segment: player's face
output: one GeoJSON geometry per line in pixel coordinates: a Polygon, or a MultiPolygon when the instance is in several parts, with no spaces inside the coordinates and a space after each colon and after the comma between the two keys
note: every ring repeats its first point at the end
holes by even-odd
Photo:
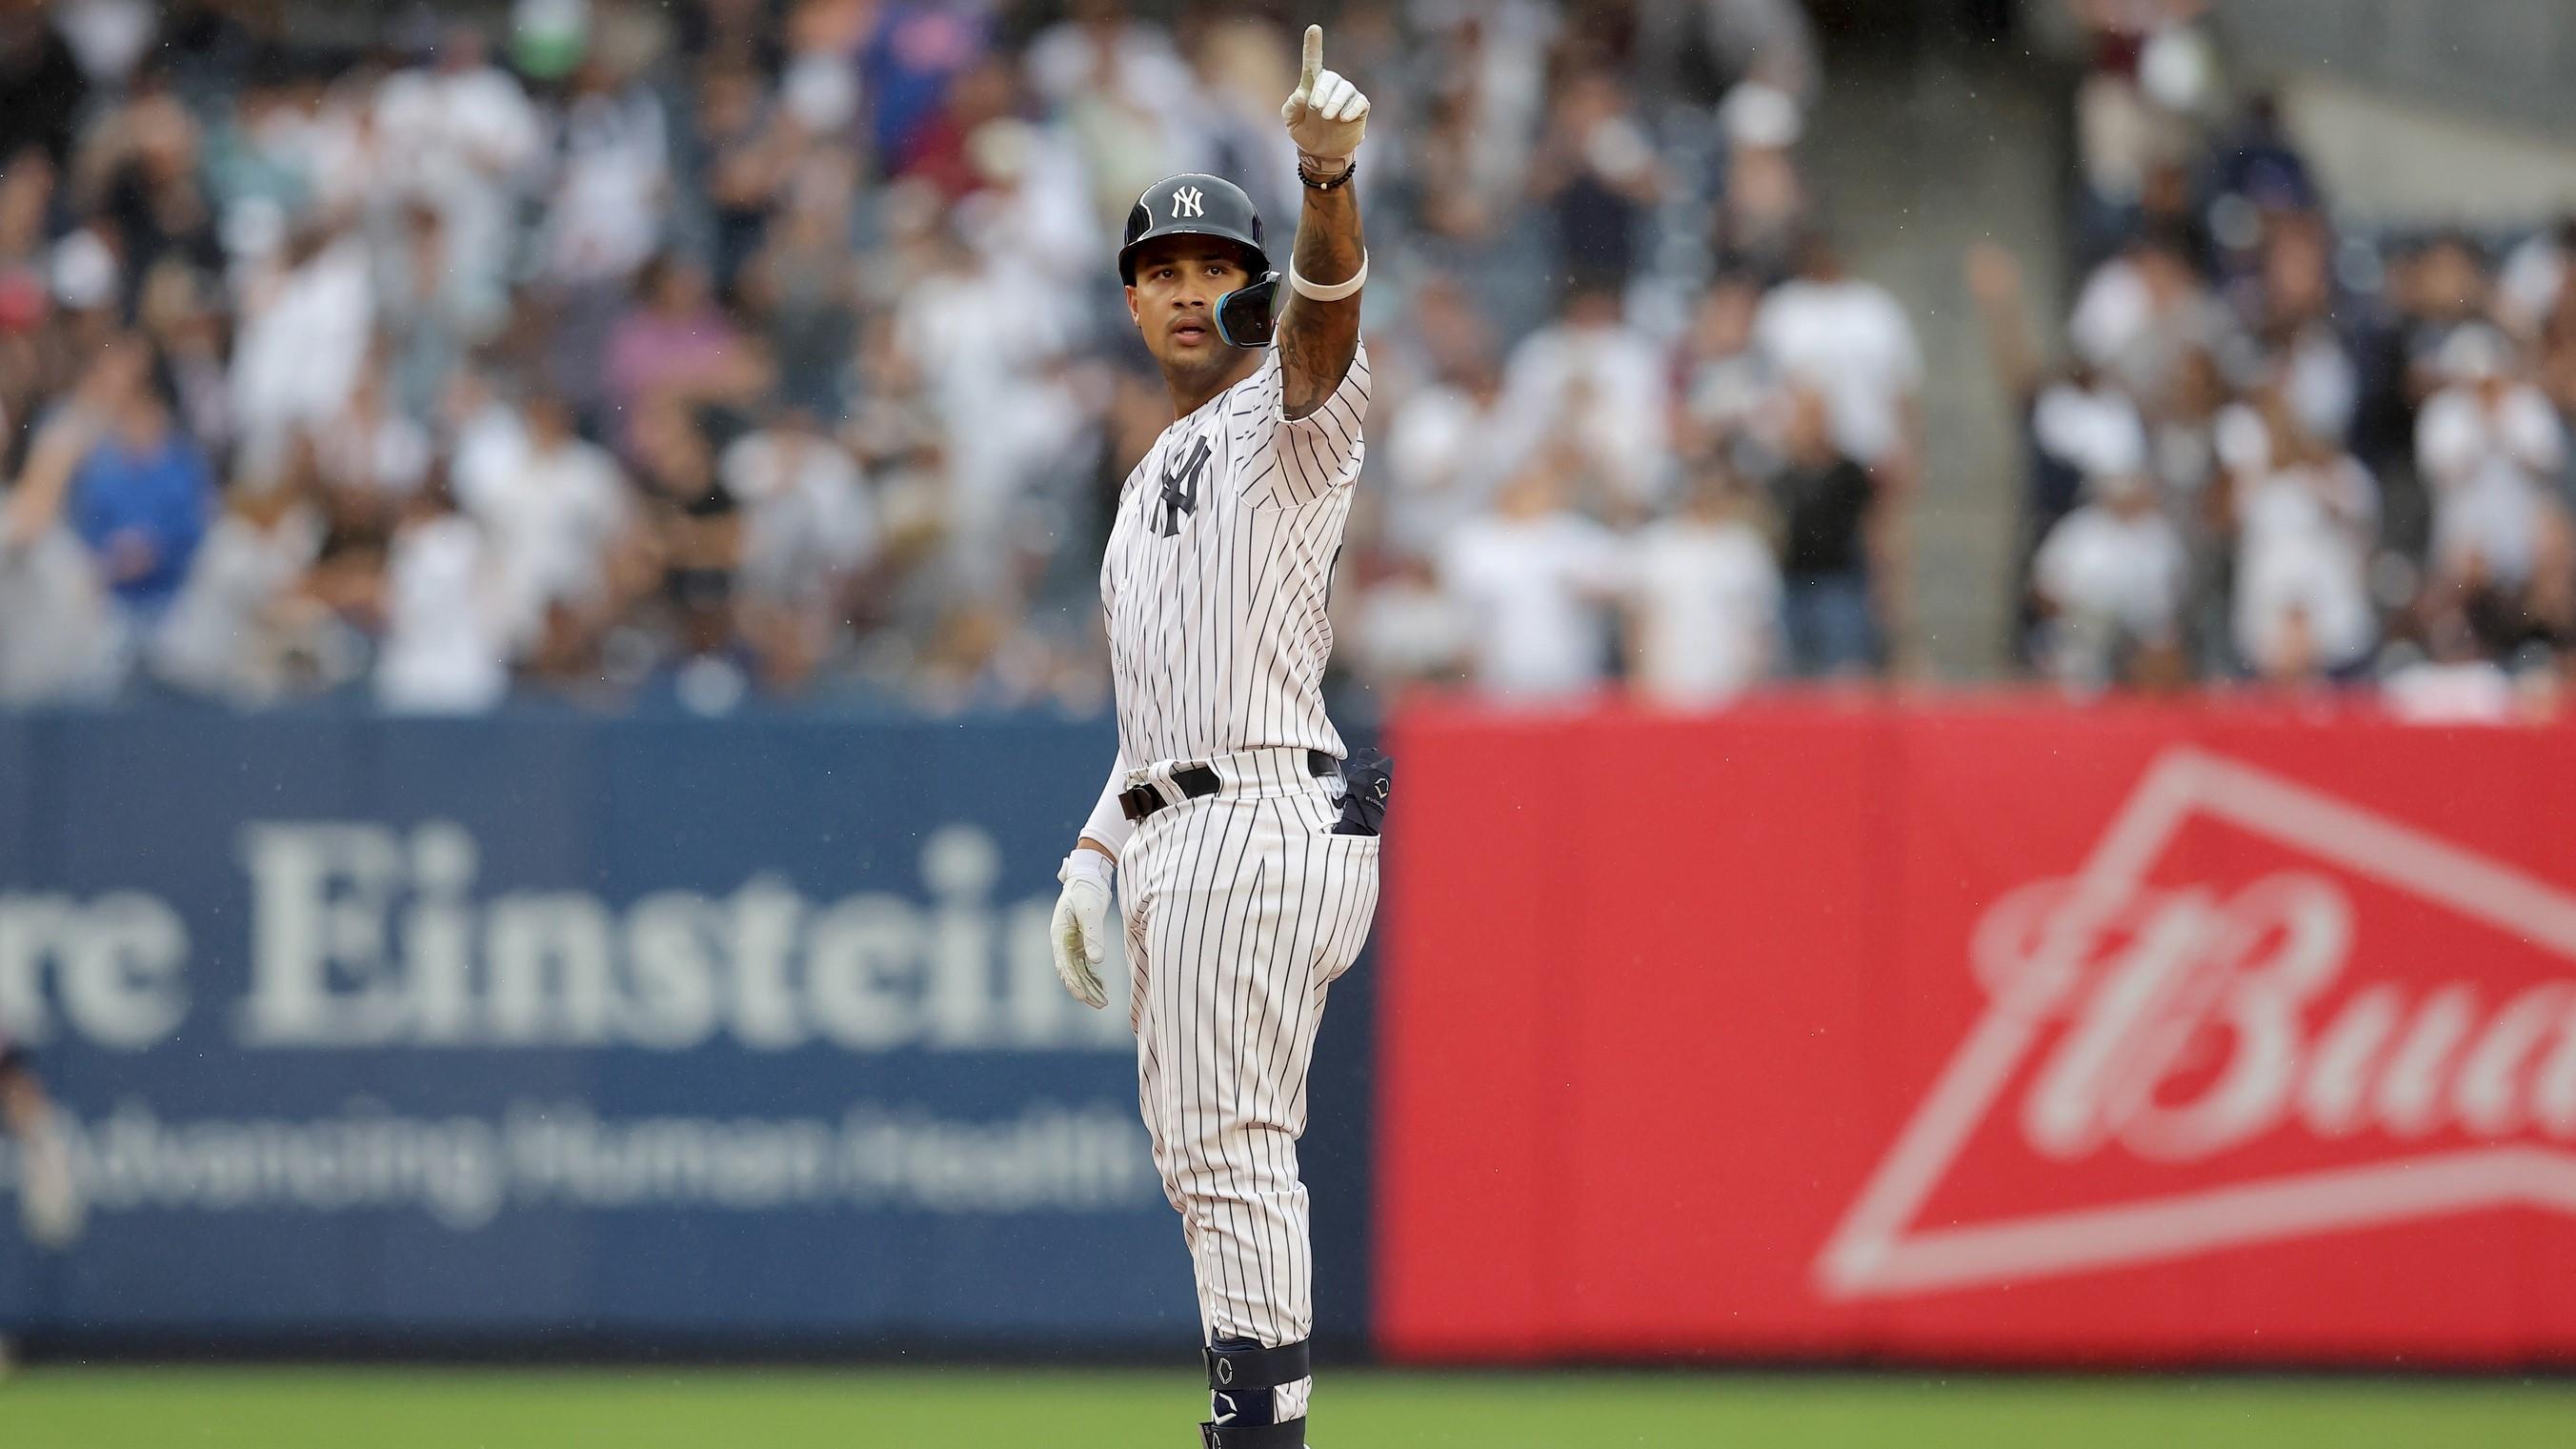
{"type": "Polygon", "coordinates": [[[1132,314],[1152,355],[1167,368],[1187,373],[1233,362],[1233,353],[1217,332],[1215,308],[1220,298],[1253,280],[1230,247],[1185,236],[1146,246],[1136,257],[1135,282],[1126,289],[1132,314]]]}

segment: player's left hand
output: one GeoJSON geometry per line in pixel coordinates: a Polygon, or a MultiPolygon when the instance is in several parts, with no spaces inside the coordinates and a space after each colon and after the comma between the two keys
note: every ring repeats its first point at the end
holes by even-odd
{"type": "Polygon", "coordinates": [[[1106,958],[1112,864],[1104,854],[1082,846],[1070,854],[1059,872],[1064,888],[1050,920],[1050,936],[1055,970],[1071,995],[1096,1010],[1105,1007],[1107,994],[1100,969],[1106,958]]]}
{"type": "Polygon", "coordinates": [[[1370,106],[1369,99],[1342,75],[1322,68],[1322,27],[1310,24],[1304,35],[1301,76],[1297,88],[1282,108],[1282,117],[1292,141],[1303,155],[1338,166],[1354,155],[1361,142],[1370,106]]]}

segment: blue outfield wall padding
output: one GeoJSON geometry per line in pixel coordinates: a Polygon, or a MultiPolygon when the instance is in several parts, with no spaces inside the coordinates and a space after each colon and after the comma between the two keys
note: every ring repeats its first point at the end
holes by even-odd
{"type": "MultiPolygon", "coordinates": [[[[16,1161],[0,1147],[0,1332],[247,1342],[355,1333],[373,1342],[573,1337],[905,1346],[1060,1340],[1070,1352],[1150,1351],[1197,1338],[1187,1256],[1138,1124],[1122,961],[1108,1012],[1084,1010],[1054,981],[1044,934],[1057,863],[1092,801],[1115,740],[1106,725],[1020,719],[927,722],[778,714],[717,721],[524,711],[473,721],[155,711],[0,719],[0,1023],[36,1050],[64,1112],[90,1225],[68,1252],[37,1249],[15,1227],[16,1161]]],[[[1318,1054],[1305,1165],[1316,1203],[1318,1334],[1355,1343],[1366,1331],[1368,1066],[1375,990],[1367,962],[1336,986],[1318,1054]]]]}

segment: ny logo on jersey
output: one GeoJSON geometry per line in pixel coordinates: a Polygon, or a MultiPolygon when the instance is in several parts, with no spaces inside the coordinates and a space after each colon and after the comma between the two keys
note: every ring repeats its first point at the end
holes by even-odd
{"type": "Polygon", "coordinates": [[[1202,190],[1194,186],[1176,188],[1171,195],[1171,217],[1175,220],[1185,217],[1202,217],[1204,197],[1202,190]]]}
{"type": "Polygon", "coordinates": [[[1203,432],[1195,439],[1195,445],[1184,462],[1177,447],[1167,456],[1163,471],[1159,501],[1162,510],[1154,530],[1162,537],[1175,537],[1180,527],[1179,514],[1195,512],[1198,486],[1211,450],[1209,437],[1203,432]]]}

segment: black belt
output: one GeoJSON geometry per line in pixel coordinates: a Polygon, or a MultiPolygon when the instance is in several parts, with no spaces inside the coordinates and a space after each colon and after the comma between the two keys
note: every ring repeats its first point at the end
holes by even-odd
{"type": "MultiPolygon", "coordinates": [[[[1204,765],[1191,765],[1173,771],[1170,777],[1186,798],[1200,798],[1218,793],[1223,783],[1214,770],[1204,765]]],[[[1150,783],[1124,790],[1119,797],[1122,812],[1129,821],[1140,821],[1171,802],[1150,783]]],[[[1339,772],[1339,760],[1321,750],[1308,750],[1306,759],[1310,775],[1321,778],[1333,776],[1339,772]]]]}

